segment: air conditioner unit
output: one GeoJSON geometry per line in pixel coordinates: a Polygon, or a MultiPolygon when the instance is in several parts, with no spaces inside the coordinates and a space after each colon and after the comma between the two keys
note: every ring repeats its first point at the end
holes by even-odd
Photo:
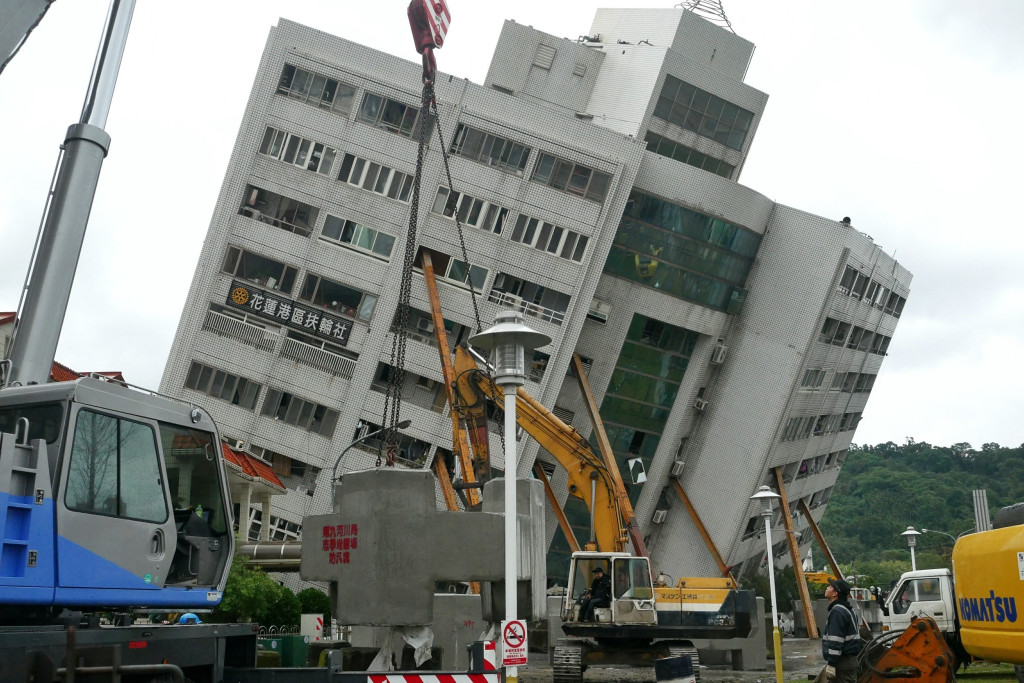
{"type": "Polygon", "coordinates": [[[664,522],[667,517],[667,510],[660,509],[656,509],[652,518],[652,522],[656,524],[660,524],[664,522]]]}
{"type": "Polygon", "coordinates": [[[502,293],[500,297],[500,304],[518,311],[522,304],[522,297],[515,295],[504,293],[502,293]]]}
{"type": "Polygon", "coordinates": [[[229,440],[229,445],[232,449],[237,450],[244,450],[247,446],[246,442],[242,440],[229,440]]]}
{"type": "Polygon", "coordinates": [[[677,477],[681,475],[683,471],[685,465],[685,461],[681,460],[675,460],[672,465],[670,471],[670,475],[673,477],[677,477]]]}
{"type": "Polygon", "coordinates": [[[709,404],[706,400],[699,398],[694,401],[694,408],[699,412],[704,412],[707,408],[709,404]]]}
{"type": "Polygon", "coordinates": [[[434,325],[431,319],[424,318],[420,318],[417,322],[417,329],[421,332],[431,334],[434,332],[434,325]]]}
{"type": "Polygon", "coordinates": [[[711,355],[711,363],[716,364],[723,364],[729,347],[720,341],[716,343],[711,355]]]}
{"type": "Polygon", "coordinates": [[[305,494],[308,493],[308,489],[306,486],[300,485],[296,487],[296,492],[301,494],[305,494]]]}
{"type": "Polygon", "coordinates": [[[594,298],[587,313],[587,318],[602,323],[606,323],[612,309],[612,305],[594,298]]]}

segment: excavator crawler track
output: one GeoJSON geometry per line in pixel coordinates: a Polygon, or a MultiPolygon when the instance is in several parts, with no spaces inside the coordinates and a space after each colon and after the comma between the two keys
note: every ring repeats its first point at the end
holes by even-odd
{"type": "Polygon", "coordinates": [[[578,643],[559,643],[554,649],[552,657],[553,683],[582,683],[584,667],[582,663],[583,651],[583,645],[578,643]]]}
{"type": "Polygon", "coordinates": [[[695,683],[701,683],[701,678],[699,668],[699,654],[697,648],[692,646],[674,645],[670,645],[668,649],[668,657],[673,657],[690,656],[695,680],[695,683]]]}

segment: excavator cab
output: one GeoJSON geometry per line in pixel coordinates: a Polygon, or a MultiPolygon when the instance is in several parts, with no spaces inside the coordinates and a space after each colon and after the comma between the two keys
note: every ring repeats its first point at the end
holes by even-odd
{"type": "Polygon", "coordinates": [[[583,551],[572,554],[568,588],[562,605],[561,616],[564,621],[579,621],[582,598],[591,585],[594,570],[599,566],[611,580],[610,604],[595,609],[595,620],[600,623],[627,624],[657,624],[657,617],[654,601],[654,592],[649,561],[647,557],[634,557],[626,553],[607,553],[583,551]]]}
{"type": "Polygon", "coordinates": [[[74,381],[0,389],[0,604],[15,606],[99,608],[142,607],[210,608],[219,604],[234,550],[231,513],[219,436],[211,417],[199,407],[97,378],[84,378],[74,381]]]}

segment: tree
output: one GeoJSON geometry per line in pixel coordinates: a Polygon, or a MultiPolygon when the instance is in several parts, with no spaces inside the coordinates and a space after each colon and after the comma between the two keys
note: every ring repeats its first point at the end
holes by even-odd
{"type": "Polygon", "coordinates": [[[331,605],[328,595],[321,590],[311,587],[300,591],[297,595],[298,600],[303,614],[318,614],[323,616],[326,622],[330,619],[331,605]]]}
{"type": "Polygon", "coordinates": [[[210,621],[222,623],[233,622],[255,622],[265,625],[298,625],[301,610],[298,599],[291,590],[276,581],[260,568],[250,564],[247,557],[235,555],[225,587],[223,600],[210,616],[210,621]]]}

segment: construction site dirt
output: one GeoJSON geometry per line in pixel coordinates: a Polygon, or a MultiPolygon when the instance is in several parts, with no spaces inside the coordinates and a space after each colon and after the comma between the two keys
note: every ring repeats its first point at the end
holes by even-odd
{"type": "MultiPolygon", "coordinates": [[[[788,638],[783,641],[783,677],[785,681],[805,681],[814,679],[824,665],[821,653],[821,641],[802,638],[788,638]]],[[[736,671],[729,665],[701,665],[699,671],[701,683],[769,683],[775,679],[774,660],[768,659],[769,669],[736,671]]],[[[654,667],[589,667],[583,677],[584,683],[653,683],[656,679],[654,667]]],[[[546,652],[531,652],[528,666],[518,668],[519,683],[550,683],[553,679],[553,672],[546,652]]]]}

